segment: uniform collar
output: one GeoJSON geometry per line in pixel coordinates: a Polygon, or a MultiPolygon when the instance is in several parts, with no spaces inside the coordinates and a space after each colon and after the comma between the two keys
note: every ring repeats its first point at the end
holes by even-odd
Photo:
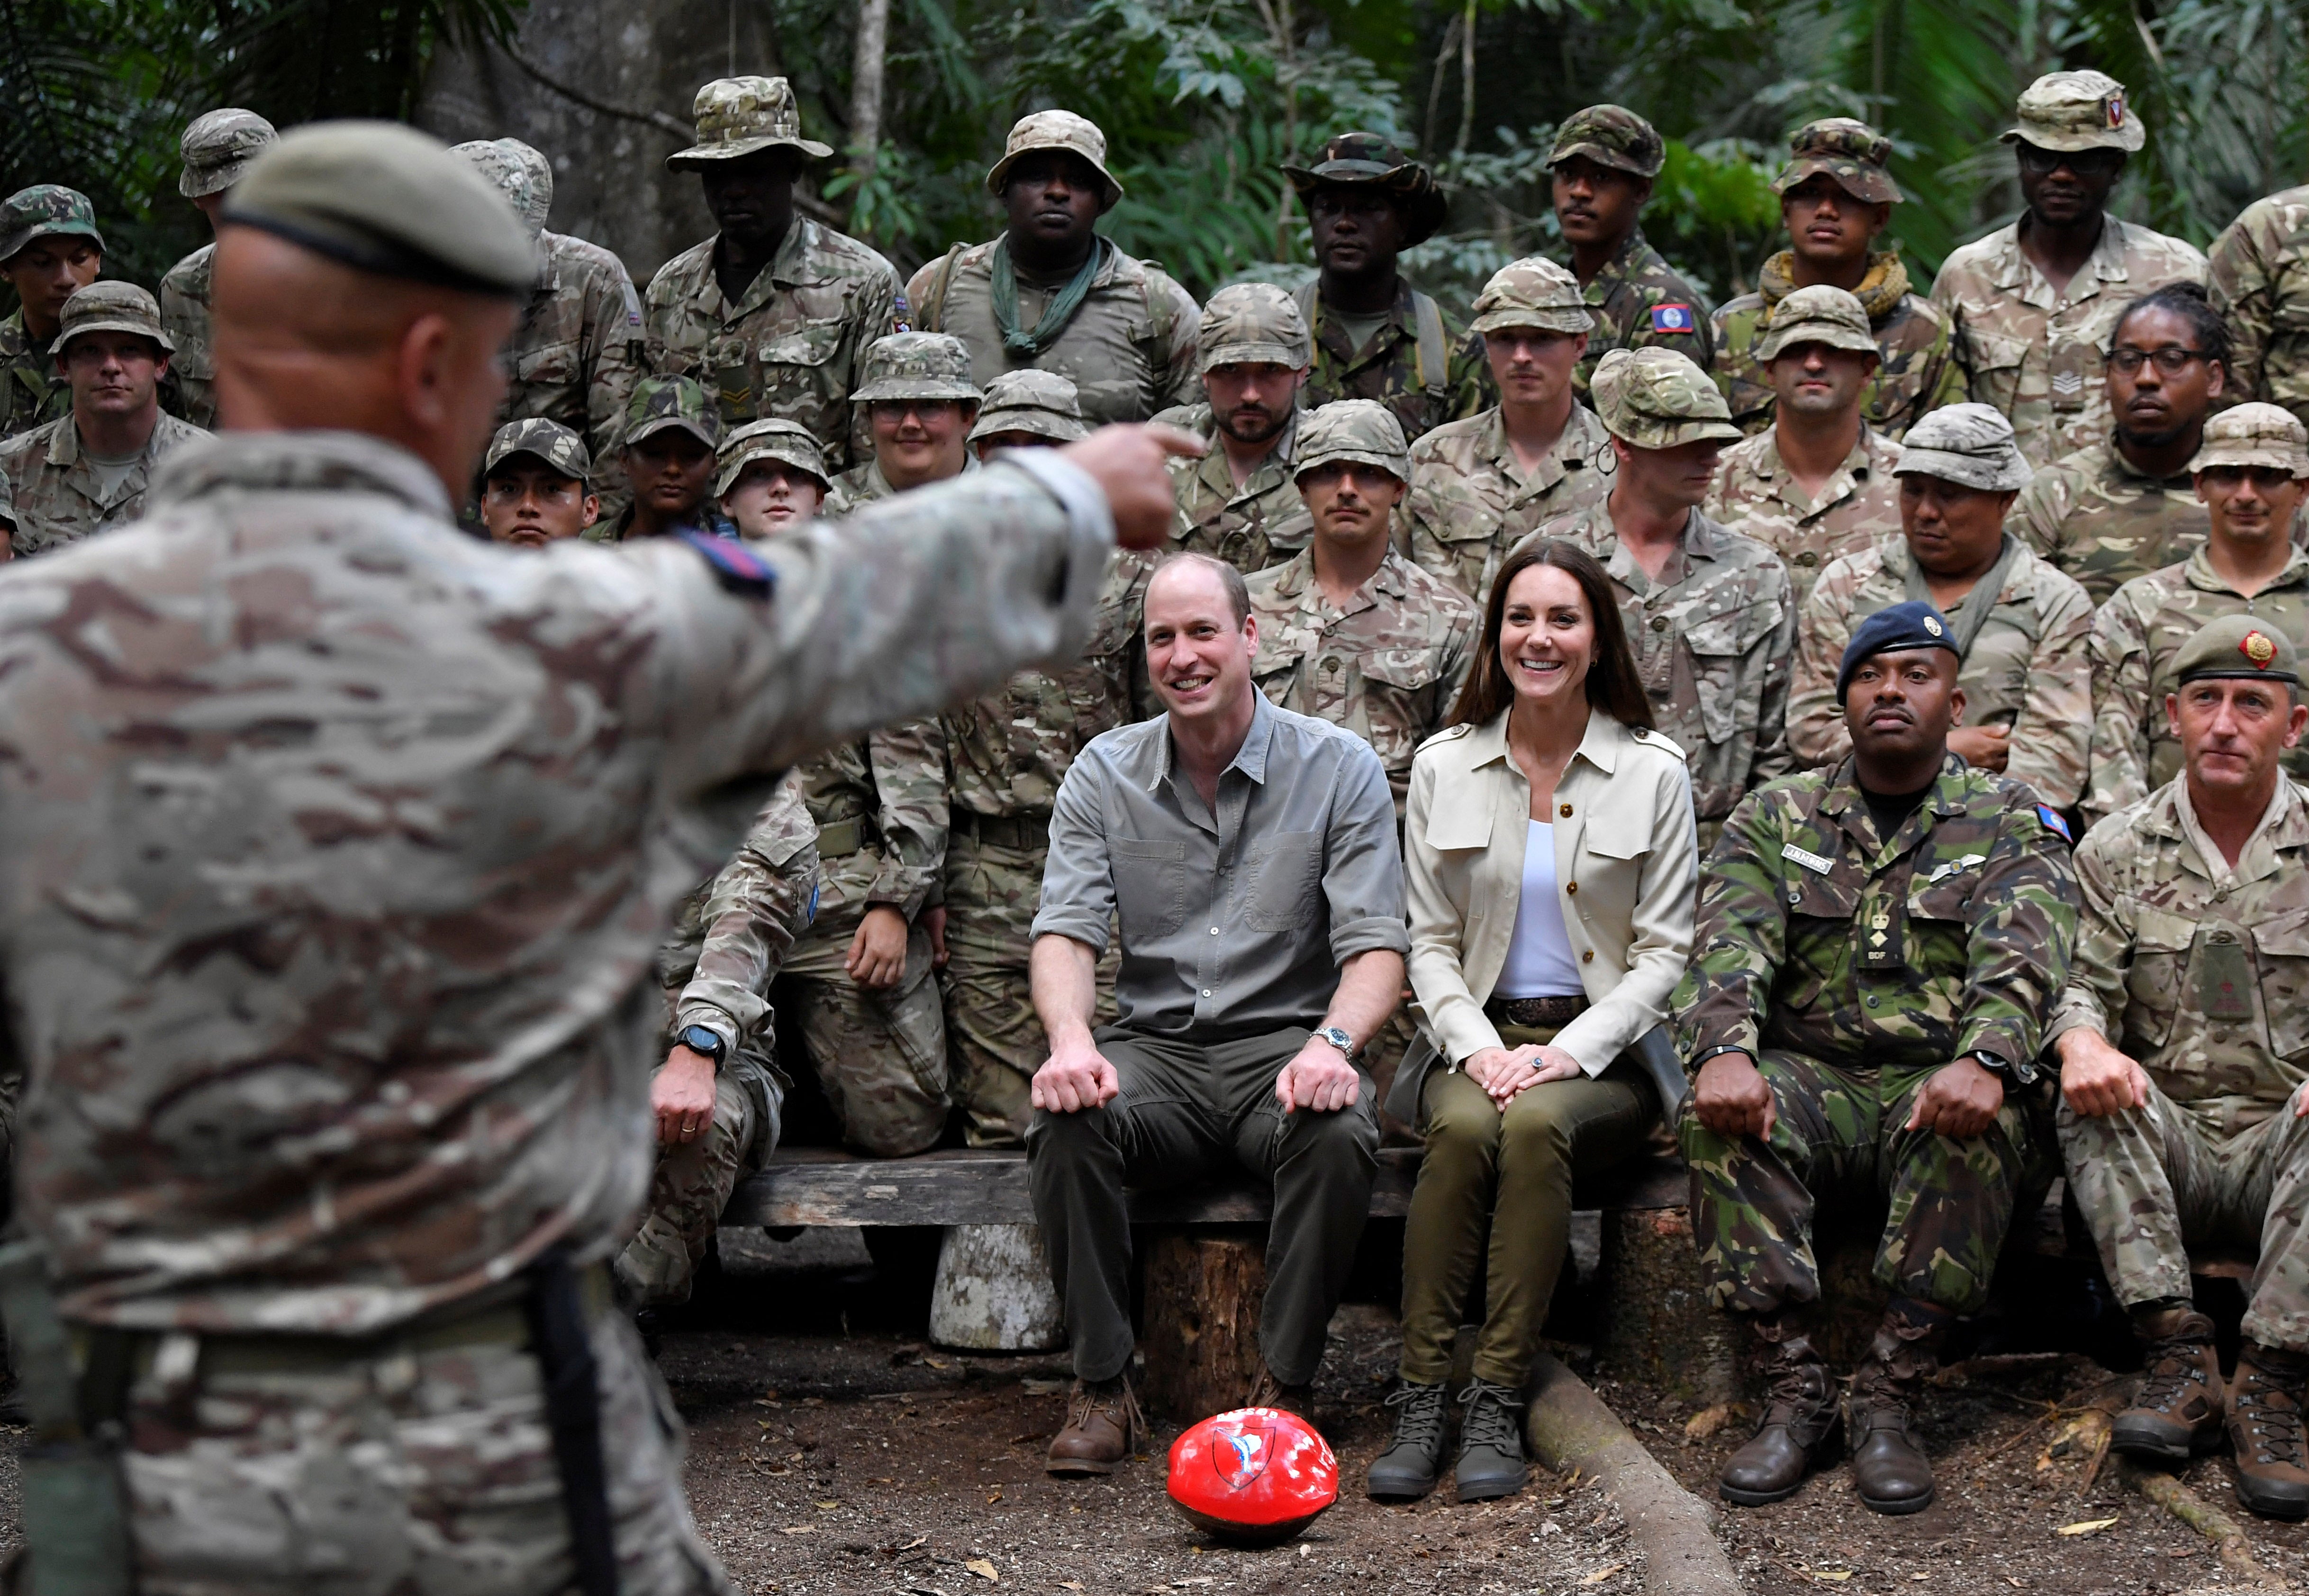
{"type": "Polygon", "coordinates": [[[1929,793],[1894,838],[1878,837],[1872,812],[1857,780],[1855,759],[1848,754],[1829,776],[1819,813],[1832,820],[1864,848],[1881,850],[1908,830],[1918,814],[1929,812],[1938,820],[1962,813],[1967,806],[1969,768],[1960,757],[1950,752],[1929,793]]]}
{"type": "Polygon", "coordinates": [[[2185,769],[2169,783],[2149,814],[2151,830],[2184,845],[2184,863],[2192,863],[2206,880],[2249,885],[2278,872],[2282,854],[2309,845],[2309,808],[2293,782],[2281,771],[2269,806],[2245,846],[2234,870],[2201,827],[2188,794],[2185,769]]]}
{"type": "Polygon", "coordinates": [[[1998,234],[1995,283],[2034,307],[2049,309],[2060,303],[2094,296],[2102,283],[2123,282],[2130,276],[2126,265],[2126,222],[2105,213],[2102,233],[2095,247],[2065,290],[2057,291],[2021,248],[2020,233],[2025,218],[2010,224],[1998,234]]]}
{"type": "MultiPolygon", "coordinates": [[[[2191,586],[2208,592],[2234,594],[2235,590],[2212,567],[2209,557],[2210,539],[2191,554],[2184,567],[2184,578],[2191,586]]],[[[2290,548],[2287,562],[2279,573],[2258,592],[2265,593],[2302,584],[2309,576],[2309,553],[2295,543],[2290,548]]]]}
{"type": "Polygon", "coordinates": [[[1807,515],[1839,500],[1858,485],[1870,481],[1875,451],[1883,440],[1863,421],[1853,447],[1825,486],[1820,499],[1797,506],[1796,499],[1803,490],[1787,469],[1777,446],[1777,425],[1768,428],[1760,436],[1764,441],[1748,469],[1759,481],[1773,483],[1775,493],[1807,515]]]}
{"type": "MultiPolygon", "coordinates": [[[[764,306],[781,287],[793,286],[808,281],[801,267],[817,243],[817,224],[797,211],[785,235],[768,263],[761,269],[735,306],[726,307],[725,319],[737,319],[764,306]]],[[[705,282],[721,296],[719,274],[714,267],[722,236],[718,231],[707,247],[702,265],[705,282]]]]}
{"type": "Polygon", "coordinates": [[[422,515],[446,522],[452,514],[447,494],[432,469],[407,449],[369,435],[339,431],[279,431],[272,432],[229,432],[194,441],[171,452],[152,472],[147,499],[149,513],[231,492],[360,492],[387,497],[422,515]]]}
{"type": "Polygon", "coordinates": [[[2185,469],[2171,477],[2155,477],[2140,471],[2126,458],[2113,432],[2106,439],[2096,447],[2105,457],[2100,474],[2105,485],[2152,486],[2164,490],[2191,490],[2193,481],[2192,474],[2185,469]]]}
{"type": "Polygon", "coordinates": [[[1654,255],[1639,224],[1630,231],[1618,250],[1604,264],[1585,291],[1584,296],[1589,304],[1600,304],[1612,287],[1647,268],[1654,255]]]}
{"type": "Polygon", "coordinates": [[[1563,429],[1556,441],[1530,472],[1526,473],[1505,433],[1503,407],[1496,405],[1487,412],[1479,446],[1485,457],[1524,493],[1544,491],[1560,482],[1575,464],[1584,465],[1608,437],[1600,421],[1587,406],[1574,402],[1563,429]]]}
{"type": "MultiPolygon", "coordinates": [[[[1376,571],[1357,590],[1339,613],[1347,616],[1377,606],[1379,594],[1399,601],[1409,594],[1408,565],[1391,546],[1376,571]]],[[[1276,568],[1271,592],[1280,597],[1299,601],[1311,606],[1327,603],[1316,584],[1313,570],[1313,547],[1311,542],[1276,568]]]]}

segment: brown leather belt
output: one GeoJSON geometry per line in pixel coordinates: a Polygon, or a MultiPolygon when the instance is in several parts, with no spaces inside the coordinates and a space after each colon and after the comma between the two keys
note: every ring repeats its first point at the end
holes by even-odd
{"type": "Polygon", "coordinates": [[[955,834],[970,837],[982,844],[1020,852],[1046,852],[1048,846],[1049,817],[1037,815],[990,816],[956,806],[950,812],[950,830],[955,834]]]}
{"type": "Polygon", "coordinates": [[[1569,995],[1516,999],[1495,997],[1484,1005],[1484,1014],[1495,1023],[1528,1028],[1559,1028],[1570,1022],[1591,1006],[1587,997],[1569,995]]]}

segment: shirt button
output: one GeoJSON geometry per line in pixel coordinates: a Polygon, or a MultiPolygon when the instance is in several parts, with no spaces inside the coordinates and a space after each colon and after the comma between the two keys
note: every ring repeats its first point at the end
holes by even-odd
{"type": "Polygon", "coordinates": [[[1209,928],[1209,934],[1216,935],[1220,933],[1220,928],[1215,925],[1209,928]]]}
{"type": "Polygon", "coordinates": [[[1212,996],[1211,989],[1202,989],[1200,994],[1204,998],[1208,998],[1212,996]]]}
{"type": "Polygon", "coordinates": [[[1867,1006],[1872,1009],[1879,1006],[1879,998],[1875,995],[1869,995],[1865,1001],[1867,1006]]]}
{"type": "Polygon", "coordinates": [[[1327,656],[1321,661],[1320,669],[1327,672],[1337,672],[1341,668],[1339,659],[1336,656],[1327,656]]]}
{"type": "Polygon", "coordinates": [[[1559,816],[1564,818],[1570,818],[1573,813],[1573,806],[1566,802],[1559,805],[1559,816]]]}
{"type": "Polygon", "coordinates": [[[1799,552],[1794,558],[1794,561],[1797,565],[1809,568],[1819,563],[1819,556],[1815,551],[1807,550],[1799,552]]]}
{"type": "Polygon", "coordinates": [[[1664,631],[1668,629],[1669,621],[1667,616],[1653,616],[1649,623],[1650,629],[1656,631],[1664,631]]]}

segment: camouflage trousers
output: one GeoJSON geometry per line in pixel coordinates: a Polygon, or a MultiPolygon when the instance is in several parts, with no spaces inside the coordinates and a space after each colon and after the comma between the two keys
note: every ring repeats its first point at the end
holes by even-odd
{"type": "Polygon", "coordinates": [[[840,1125],[844,1144],[875,1157],[896,1157],[922,1151],[936,1143],[944,1129],[949,1108],[945,1024],[928,933],[917,924],[909,932],[905,969],[897,987],[878,991],[860,986],[848,974],[844,961],[857,928],[857,916],[846,915],[812,929],[793,950],[780,976],[780,1002],[797,1020],[805,1051],[840,1125]]]}
{"type": "Polygon", "coordinates": [[[1846,1070],[1792,1052],[1767,1052],[1758,1063],[1774,1095],[1777,1115],[1769,1140],[1725,1137],[1700,1125],[1687,1102],[1677,1132],[1690,1170],[1692,1224],[1713,1305],[1739,1312],[1763,1314],[1819,1298],[1820,1281],[1812,1240],[1817,1205],[1823,1199],[1864,1191],[1890,1195],[1890,1210],[1877,1247],[1873,1278],[1894,1294],[1969,1314],[1984,1305],[2028,1166],[2029,1137],[2024,1107],[2012,1097],[1984,1135],[1962,1141],[1905,1127],[1917,1093],[1941,1065],[1879,1070],[1846,1070]]]}
{"type": "Polygon", "coordinates": [[[2067,1179],[2116,1296],[2128,1308],[2163,1297],[2191,1297],[2190,1253],[2230,1253],[2256,1258],[2243,1333],[2261,1345],[2309,1351],[2309,1122],[2283,1108],[2269,1120],[2220,1140],[2152,1084],[2146,1107],[2097,1118],[2078,1115],[2063,1103],[2058,1115],[2058,1135],[2067,1179]]]}
{"type": "Polygon", "coordinates": [[[689,1299],[696,1269],[704,1259],[738,1180],[759,1169],[778,1137],[779,1095],[767,1063],[743,1044],[738,1054],[717,1078],[715,1107],[705,1132],[691,1141],[660,1147],[646,1210],[639,1228],[615,1262],[614,1272],[629,1300],[637,1307],[673,1306],[689,1299]]]}
{"type": "MultiPolygon", "coordinates": [[[[535,1357],[519,1346],[483,1346],[386,1354],[262,1374],[203,1369],[189,1392],[132,1390],[131,1444],[124,1468],[140,1596],[563,1596],[574,1584],[567,1522],[535,1357]]],[[[695,1529],[679,1481],[684,1436],[670,1399],[626,1316],[609,1310],[592,1326],[608,1494],[624,1596],[734,1592],[695,1529]]]]}

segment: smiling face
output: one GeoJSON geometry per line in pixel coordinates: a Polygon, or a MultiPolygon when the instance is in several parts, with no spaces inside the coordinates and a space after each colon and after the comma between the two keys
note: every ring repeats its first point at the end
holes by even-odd
{"type": "Polygon", "coordinates": [[[1960,723],[1966,696],[1956,684],[1960,663],[1952,652],[1936,646],[1886,652],[1860,663],[1850,680],[1845,698],[1845,721],[1865,780],[1872,765],[1900,766],[1919,759],[1934,749],[1944,749],[1949,731],[1960,723]]]}
{"type": "Polygon", "coordinates": [[[869,420],[878,464],[890,486],[902,490],[954,476],[965,465],[965,439],[977,407],[956,400],[904,398],[875,401],[869,406],[869,420]]]}
{"type": "Polygon", "coordinates": [[[1257,649],[1258,628],[1255,617],[1237,617],[1225,579],[1206,561],[1180,559],[1163,565],[1149,581],[1145,598],[1145,636],[1150,677],[1157,697],[1175,721],[1223,721],[1241,711],[1253,687],[1250,666],[1257,649]]]}
{"type": "Polygon", "coordinates": [[[1810,416],[1832,416],[1855,411],[1879,363],[1877,356],[1811,341],[1785,346],[1766,369],[1780,410],[1810,416]]]}
{"type": "Polygon", "coordinates": [[[1890,207],[1888,202],[1867,202],[1852,195],[1830,175],[1817,171],[1789,190],[1782,198],[1782,209],[1794,256],[1815,269],[1830,273],[1840,272],[1864,261],[1872,240],[1888,221],[1890,207]]]}
{"type": "Polygon", "coordinates": [[[781,534],[809,520],[818,511],[824,490],[817,479],[796,467],[774,459],[757,459],[748,463],[720,502],[722,510],[745,537],[759,539],[781,534]]]}
{"type": "Polygon", "coordinates": [[[1518,572],[1509,585],[1501,614],[1499,648],[1500,666],[1518,701],[1552,709],[1583,696],[1596,643],[1596,624],[1578,581],[1568,571],[1551,565],[1533,564],[1518,572]]]}
{"type": "Polygon", "coordinates": [[[1503,402],[1512,404],[1540,406],[1549,404],[1569,391],[1574,372],[1587,346],[1587,334],[1567,334],[1533,327],[1509,326],[1482,334],[1485,355],[1503,402]]]}
{"type": "Polygon", "coordinates": [[[2196,496],[2208,506],[2213,537],[2218,541],[2258,554],[2290,536],[2295,516],[2309,490],[2309,485],[2274,466],[2210,466],[2195,473],[2196,496]]]}
{"type": "Polygon", "coordinates": [[[1019,156],[1006,174],[1002,196],[1012,238],[1029,240],[1038,256],[1047,258],[1073,258],[1087,244],[1102,207],[1105,189],[1094,168],[1081,155],[1060,150],[1038,150],[1019,156]]]}
{"type": "Polygon", "coordinates": [[[99,330],[76,334],[57,356],[57,363],[70,383],[74,413],[82,417],[133,417],[156,408],[158,380],[167,371],[168,360],[152,340],[137,334],[116,330],[99,330]]]}
{"type": "Polygon", "coordinates": [[[2181,742],[2192,787],[2211,794],[2264,796],[2273,790],[2282,753],[2296,746],[2309,723],[2309,706],[2298,705],[2287,683],[2245,678],[2198,678],[2166,698],[2172,731],[2181,742]]]}

